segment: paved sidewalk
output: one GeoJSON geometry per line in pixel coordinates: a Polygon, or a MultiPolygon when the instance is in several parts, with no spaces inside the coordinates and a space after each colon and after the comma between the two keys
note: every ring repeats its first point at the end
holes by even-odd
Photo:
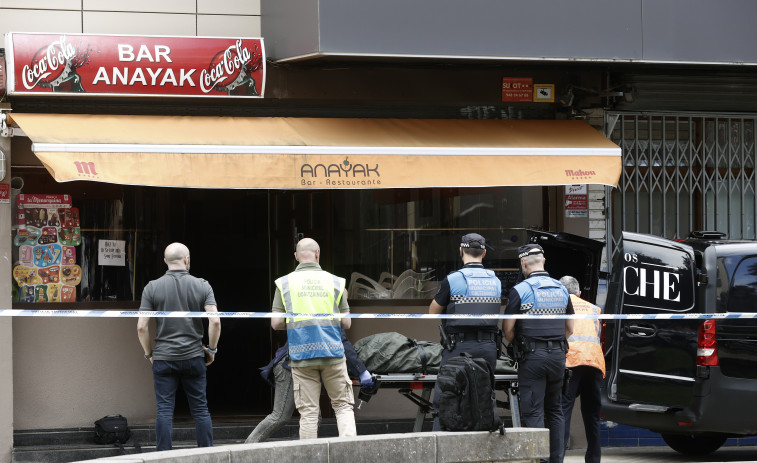
{"type": "MultiPolygon", "coordinates": [[[[705,457],[693,457],[682,455],[668,447],[657,446],[653,447],[602,447],[602,463],[642,463],[675,462],[680,463],[687,462],[757,462],[757,446],[733,447],[724,447],[705,457]]],[[[563,463],[584,463],[584,449],[567,450],[563,463]]]]}

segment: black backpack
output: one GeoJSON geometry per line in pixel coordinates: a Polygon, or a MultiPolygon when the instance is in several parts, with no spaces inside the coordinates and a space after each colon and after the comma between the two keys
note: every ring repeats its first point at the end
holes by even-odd
{"type": "Polygon", "coordinates": [[[448,431],[498,431],[504,436],[504,425],[498,414],[494,386],[494,374],[489,364],[483,358],[473,358],[467,353],[462,353],[457,357],[450,358],[445,365],[441,367],[437,376],[437,383],[441,392],[438,402],[438,416],[442,429],[448,431]]]}
{"type": "MultiPolygon", "coordinates": [[[[130,439],[131,434],[126,417],[119,414],[113,414],[104,417],[95,421],[95,432],[94,441],[98,444],[114,444],[118,446],[125,455],[125,451],[123,445],[130,439]]],[[[138,444],[135,444],[138,451],[141,451],[138,444]]]]}

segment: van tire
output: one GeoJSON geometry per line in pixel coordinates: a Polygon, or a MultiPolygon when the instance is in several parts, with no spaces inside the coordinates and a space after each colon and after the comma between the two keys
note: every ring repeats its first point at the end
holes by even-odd
{"type": "Polygon", "coordinates": [[[717,435],[678,434],[662,434],[663,439],[669,447],[682,454],[690,456],[701,456],[710,454],[720,448],[727,440],[727,436],[717,435]]]}

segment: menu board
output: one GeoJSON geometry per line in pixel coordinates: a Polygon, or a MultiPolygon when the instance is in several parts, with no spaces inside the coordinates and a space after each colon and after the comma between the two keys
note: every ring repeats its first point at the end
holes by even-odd
{"type": "Polygon", "coordinates": [[[18,228],[13,244],[19,248],[17,265],[13,269],[13,277],[19,289],[18,302],[74,302],[76,298],[76,287],[81,283],[82,271],[76,260],[76,247],[81,244],[80,218],[78,209],[72,206],[70,195],[21,194],[16,197],[18,209],[18,228]]]}

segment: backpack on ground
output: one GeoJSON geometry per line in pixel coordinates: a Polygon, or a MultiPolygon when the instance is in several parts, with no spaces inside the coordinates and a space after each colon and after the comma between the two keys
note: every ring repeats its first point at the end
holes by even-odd
{"type": "MultiPolygon", "coordinates": [[[[99,419],[95,423],[95,431],[94,441],[98,444],[113,444],[118,446],[125,455],[125,450],[123,446],[131,437],[131,432],[128,426],[127,418],[119,414],[112,414],[99,419]]],[[[135,443],[138,452],[141,452],[140,445],[135,443]]]]}
{"type": "Polygon", "coordinates": [[[488,431],[492,432],[497,430],[504,435],[504,425],[498,414],[494,386],[494,374],[489,364],[483,358],[473,358],[467,353],[462,353],[457,357],[450,358],[445,365],[441,367],[437,376],[437,383],[441,392],[438,402],[438,416],[442,429],[448,431],[488,431]]]}

